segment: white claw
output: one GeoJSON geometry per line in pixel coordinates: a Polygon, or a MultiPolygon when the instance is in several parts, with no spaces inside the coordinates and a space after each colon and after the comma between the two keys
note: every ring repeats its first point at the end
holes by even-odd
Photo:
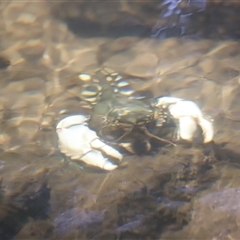
{"type": "Polygon", "coordinates": [[[174,104],[182,100],[182,99],[174,97],[161,97],[157,99],[157,103],[156,106],[159,107],[167,107],[171,104],[174,104]]]}
{"type": "Polygon", "coordinates": [[[99,149],[103,151],[105,153],[111,156],[113,156],[119,160],[123,159],[122,158],[122,154],[121,154],[115,149],[107,145],[98,138],[94,139],[90,144],[93,148],[99,149]]]}
{"type": "Polygon", "coordinates": [[[96,166],[106,170],[113,170],[117,168],[118,166],[112,163],[106,158],[104,158],[100,151],[92,150],[91,151],[86,153],[86,154],[81,157],[81,161],[82,161],[90,165],[96,166]]]}
{"type": "Polygon", "coordinates": [[[213,140],[214,132],[212,122],[209,121],[202,117],[203,118],[199,119],[199,124],[201,127],[203,131],[204,141],[204,143],[207,143],[212,141],[213,140]]]}
{"type": "Polygon", "coordinates": [[[77,125],[85,123],[89,118],[87,116],[81,115],[72,115],[74,116],[70,116],[65,118],[58,123],[57,128],[58,129],[66,128],[70,127],[74,125],[77,125]]]}
{"type": "Polygon", "coordinates": [[[103,155],[101,151],[105,152],[109,156],[111,156],[120,160],[122,159],[122,155],[118,151],[102,142],[93,130],[89,129],[86,125],[86,121],[88,120],[88,117],[81,115],[76,115],[74,116],[66,117],[58,123],[57,128],[57,132],[59,140],[59,148],[61,152],[68,156],[73,160],[80,160],[90,165],[96,166],[106,170],[112,170],[118,167],[118,166],[112,163],[106,158],[103,155]]]}
{"type": "Polygon", "coordinates": [[[195,120],[191,117],[187,116],[183,117],[182,116],[179,120],[179,136],[183,139],[189,141],[191,141],[193,136],[197,129],[197,125],[195,120]]]}
{"type": "Polygon", "coordinates": [[[155,104],[159,107],[167,107],[171,114],[175,119],[179,120],[179,134],[182,139],[186,140],[191,141],[197,128],[197,124],[201,127],[203,132],[204,142],[205,143],[212,141],[213,139],[214,132],[212,122],[204,118],[202,113],[198,106],[193,102],[184,100],[179,98],[171,97],[164,97],[157,99],[157,104],[155,104]]]}

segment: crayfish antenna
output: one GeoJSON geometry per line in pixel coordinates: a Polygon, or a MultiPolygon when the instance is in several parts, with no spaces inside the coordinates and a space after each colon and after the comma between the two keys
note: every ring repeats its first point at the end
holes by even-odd
{"type": "Polygon", "coordinates": [[[176,144],[169,140],[161,138],[149,132],[145,126],[143,129],[143,130],[146,135],[150,137],[158,140],[162,142],[164,142],[170,144],[174,146],[178,146],[176,144]]]}

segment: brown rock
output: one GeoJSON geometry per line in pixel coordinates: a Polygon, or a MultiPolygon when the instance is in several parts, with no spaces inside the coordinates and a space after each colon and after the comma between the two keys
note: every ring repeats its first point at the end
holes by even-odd
{"type": "Polygon", "coordinates": [[[135,57],[135,59],[132,59],[132,60],[127,67],[125,71],[125,73],[126,73],[133,76],[141,77],[145,78],[152,77],[156,75],[156,69],[158,61],[158,59],[155,54],[146,53],[144,54],[140,54],[135,57]]]}

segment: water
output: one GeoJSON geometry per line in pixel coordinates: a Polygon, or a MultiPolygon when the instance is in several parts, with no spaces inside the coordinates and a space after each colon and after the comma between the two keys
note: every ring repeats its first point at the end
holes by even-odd
{"type": "MultiPolygon", "coordinates": [[[[236,29],[237,17],[228,23],[220,24],[213,20],[206,26],[210,16],[215,19],[205,2],[188,1],[188,5],[180,5],[186,2],[164,1],[164,8],[147,8],[152,15],[145,11],[146,5],[134,1],[120,5],[128,14],[119,15],[110,28],[107,23],[116,16],[106,14],[106,8],[101,5],[98,10],[99,16],[109,16],[92,20],[92,29],[87,33],[71,18],[66,20],[72,32],[68,29],[67,24],[51,16],[49,2],[36,2],[32,3],[16,2],[0,3],[1,19],[0,73],[0,114],[1,118],[0,133],[0,170],[1,178],[0,201],[0,235],[2,239],[193,239],[204,237],[206,239],[236,239],[239,235],[238,219],[239,177],[239,96],[240,46],[236,29]],[[127,155],[124,159],[128,166],[108,173],[84,168],[68,161],[58,150],[55,126],[62,116],[92,111],[79,100],[79,92],[81,85],[77,76],[81,72],[90,71],[100,66],[110,67],[118,72],[145,79],[143,84],[133,86],[138,90],[151,91],[154,96],[165,95],[185,98],[196,102],[206,114],[214,118],[215,134],[215,146],[208,159],[204,155],[203,149],[199,146],[187,147],[181,145],[164,149],[155,154],[140,157],[127,155]],[[136,12],[138,21],[134,20],[131,10],[136,12]],[[6,68],[8,60],[12,63],[6,68]],[[203,12],[209,17],[203,18],[203,12]],[[121,19],[127,20],[122,25],[121,19]]],[[[218,3],[212,10],[216,17],[228,14],[231,6],[218,3]]],[[[115,9],[120,6],[112,4],[110,8],[115,9]]],[[[89,15],[83,15],[86,24],[89,15]]]]}

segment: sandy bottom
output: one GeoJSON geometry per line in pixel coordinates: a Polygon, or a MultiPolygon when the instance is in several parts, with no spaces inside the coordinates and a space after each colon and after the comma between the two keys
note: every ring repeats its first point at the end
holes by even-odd
{"type": "Polygon", "coordinates": [[[240,102],[240,43],[235,41],[218,41],[169,38],[165,40],[131,37],[113,38],[97,37],[91,39],[78,37],[69,32],[64,24],[50,18],[43,3],[28,4],[25,8],[23,3],[15,3],[2,10],[0,55],[4,57],[0,62],[0,149],[0,171],[1,177],[0,200],[0,239],[88,239],[237,239],[240,235],[240,214],[239,203],[240,185],[239,180],[240,168],[240,112],[239,108],[240,102]],[[109,67],[121,73],[145,79],[144,88],[152,91],[154,96],[165,95],[184,98],[196,102],[206,114],[213,118],[215,130],[214,146],[182,146],[160,149],[158,153],[150,156],[124,156],[125,166],[109,173],[80,167],[74,163],[67,161],[57,148],[56,124],[63,114],[68,115],[89,111],[79,99],[78,90],[81,86],[76,77],[81,72],[93,70],[100,66],[109,67]],[[5,68],[5,59],[11,60],[11,66],[5,68]],[[204,151],[210,152],[209,158],[204,157],[204,151]]]}

